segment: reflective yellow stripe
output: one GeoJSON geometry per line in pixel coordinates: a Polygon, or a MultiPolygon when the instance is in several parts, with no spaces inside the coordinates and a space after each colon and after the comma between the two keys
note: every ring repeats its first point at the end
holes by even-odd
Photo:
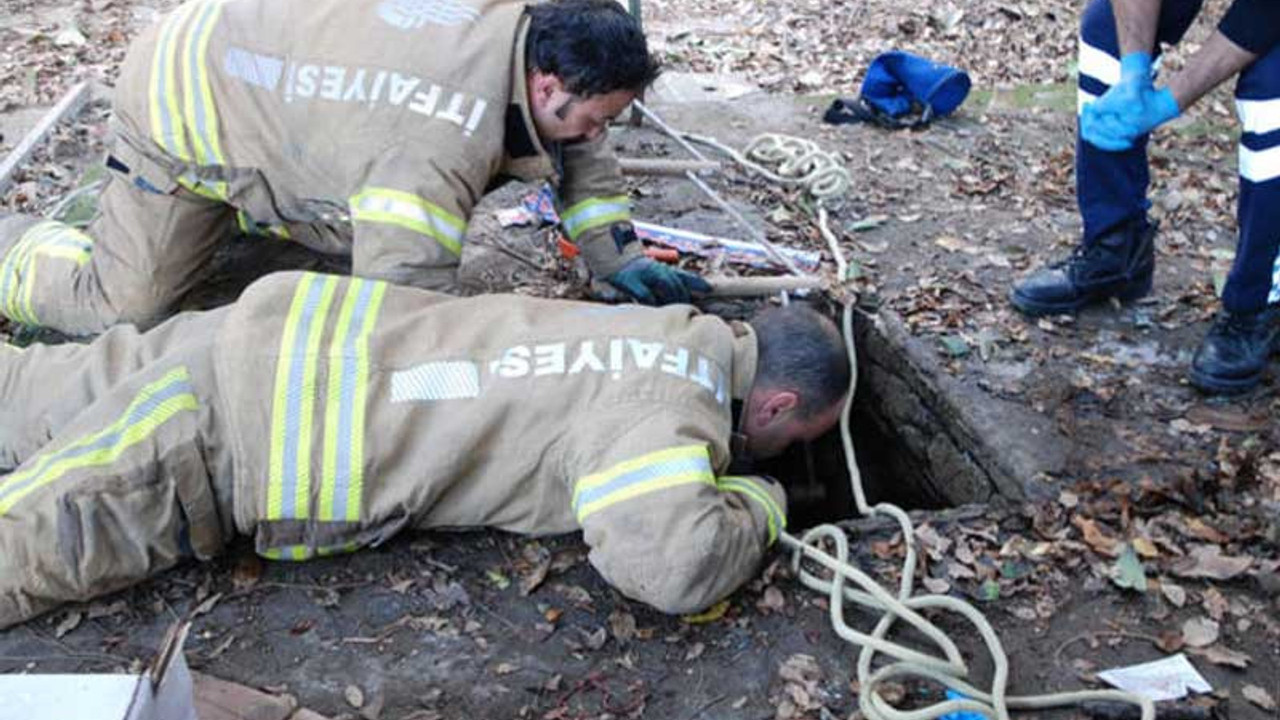
{"type": "Polygon", "coordinates": [[[163,24],[153,57],[150,90],[150,106],[153,141],[166,151],[184,161],[192,160],[189,149],[179,103],[176,72],[177,54],[179,40],[191,15],[200,3],[190,2],[175,10],[163,24]]]}
{"type": "Polygon", "coordinates": [[[328,350],[329,368],[319,519],[327,521],[340,520],[355,522],[360,518],[364,463],[364,424],[369,362],[368,337],[376,322],[386,283],[357,279],[350,280],[328,350]]]}
{"type": "Polygon", "coordinates": [[[466,225],[465,221],[422,197],[398,190],[378,187],[368,187],[349,199],[352,221],[388,224],[404,228],[432,238],[452,253],[460,256],[462,242],[465,236],[466,225]]]}
{"type": "Polygon", "coordinates": [[[213,103],[212,90],[206,63],[209,40],[222,10],[222,0],[204,0],[188,33],[180,62],[183,68],[184,107],[187,125],[190,129],[197,162],[207,165],[224,165],[220,142],[217,113],[213,103]]]}
{"type": "Polygon", "coordinates": [[[572,504],[580,524],[592,514],[608,507],[652,492],[682,485],[699,483],[714,486],[715,480],[707,450],[704,445],[692,445],[653,452],[621,462],[602,472],[583,477],[575,485],[572,504]]]}
{"type": "Polygon", "coordinates": [[[268,476],[267,519],[278,519],[282,517],[283,500],[285,441],[290,369],[288,358],[295,341],[299,322],[311,285],[315,281],[316,275],[306,274],[300,279],[293,298],[282,335],[274,389],[271,431],[271,441],[268,476]]]}
{"type": "Polygon", "coordinates": [[[359,548],[359,544],[353,541],[337,545],[320,547],[313,550],[305,545],[290,545],[267,549],[258,554],[263,557],[272,560],[289,561],[301,561],[313,558],[353,552],[359,548]]]}
{"type": "Polygon", "coordinates": [[[72,261],[79,266],[86,264],[91,256],[92,240],[79,230],[55,221],[45,221],[32,226],[25,231],[0,265],[0,309],[5,315],[18,322],[34,325],[39,323],[33,309],[34,291],[39,258],[43,258],[72,261]]]}
{"type": "Polygon", "coordinates": [[[108,465],[118,460],[126,450],[150,437],[156,430],[181,412],[199,409],[186,367],[177,367],[143,388],[117,420],[102,430],[25,464],[23,469],[0,479],[0,516],[7,514],[22,498],[76,470],[108,465]]]}
{"type": "Polygon", "coordinates": [[[201,180],[189,174],[184,174],[177,179],[178,184],[190,191],[205,198],[221,202],[226,202],[228,198],[228,184],[224,181],[209,181],[201,180]]]}
{"type": "Polygon", "coordinates": [[[348,491],[346,520],[354,522],[360,518],[364,473],[364,441],[370,365],[369,338],[374,328],[387,287],[386,282],[376,282],[373,288],[369,306],[365,313],[364,325],[356,340],[356,370],[354,384],[354,396],[352,408],[351,463],[351,478],[348,491]]]}
{"type": "Polygon", "coordinates": [[[326,275],[318,307],[311,323],[305,348],[305,368],[301,386],[295,390],[301,398],[299,441],[297,447],[296,513],[293,517],[304,518],[309,516],[311,478],[312,480],[311,461],[312,445],[310,441],[314,436],[314,411],[317,389],[316,379],[319,361],[319,349],[326,319],[338,282],[338,277],[326,275]]]}
{"type": "Polygon", "coordinates": [[[329,312],[340,279],[336,276],[307,274],[300,279],[286,322],[279,354],[272,412],[271,445],[269,465],[267,520],[302,519],[311,516],[311,491],[313,480],[312,455],[315,437],[314,422],[321,341],[329,312]]]}
{"type": "Polygon", "coordinates": [[[759,487],[751,478],[730,476],[720,477],[716,485],[721,489],[742,494],[753,500],[763,507],[766,515],[769,537],[769,544],[773,544],[776,540],[780,529],[786,529],[786,517],[781,508],[769,493],[764,489],[759,487]]]}
{"type": "Polygon", "coordinates": [[[570,240],[575,241],[584,233],[593,229],[619,222],[629,221],[631,217],[629,200],[626,194],[606,197],[594,197],[578,202],[561,214],[561,223],[570,240]]]}
{"type": "Polygon", "coordinates": [[[0,299],[3,303],[4,315],[17,322],[31,324],[30,320],[25,316],[22,305],[23,283],[27,275],[27,265],[29,256],[41,237],[51,232],[53,223],[41,223],[27,230],[6,256],[3,264],[0,268],[0,299]]]}

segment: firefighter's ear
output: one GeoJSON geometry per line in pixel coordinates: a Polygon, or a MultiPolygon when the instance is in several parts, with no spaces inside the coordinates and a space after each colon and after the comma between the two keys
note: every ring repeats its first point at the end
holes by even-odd
{"type": "Polygon", "coordinates": [[[528,80],[529,92],[532,100],[541,106],[545,106],[556,94],[564,90],[563,80],[556,74],[535,69],[530,71],[528,80]]]}

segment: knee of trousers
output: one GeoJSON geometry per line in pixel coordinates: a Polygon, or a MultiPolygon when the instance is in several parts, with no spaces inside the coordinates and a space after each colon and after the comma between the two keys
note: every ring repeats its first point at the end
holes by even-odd
{"type": "Polygon", "coordinates": [[[100,317],[105,329],[114,324],[132,324],[144,330],[157,324],[172,315],[177,302],[176,293],[165,288],[158,287],[148,279],[134,278],[130,280],[125,279],[112,283],[103,283],[106,302],[100,317]]]}

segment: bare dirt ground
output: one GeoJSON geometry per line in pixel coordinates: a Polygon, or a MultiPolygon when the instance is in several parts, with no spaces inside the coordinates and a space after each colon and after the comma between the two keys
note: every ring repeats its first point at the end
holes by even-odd
{"type": "MultiPolygon", "coordinates": [[[[1096,671],[1185,651],[1218,692],[1200,700],[1220,718],[1274,718],[1263,697],[1280,700],[1280,438],[1271,420],[1280,404],[1275,377],[1243,399],[1207,400],[1185,384],[1184,369],[1212,313],[1234,241],[1234,141],[1229,92],[1219,90],[1154,140],[1153,214],[1162,221],[1156,293],[1136,305],[1029,323],[1010,310],[1004,294],[1018,274],[1069,250],[1080,229],[1073,198],[1074,35],[1079,3],[655,1],[644,5],[651,36],[674,70],[733,73],[771,92],[727,102],[658,106],[670,123],[740,147],[761,131],[793,132],[840,153],[856,179],[850,196],[833,210],[844,248],[856,262],[860,303],[867,315],[890,314],[910,331],[911,351],[976,400],[1027,408],[1043,422],[1043,444],[1023,443],[1030,454],[1066,448],[1042,468],[1050,494],[1033,502],[1002,502],[954,515],[922,514],[915,534],[924,549],[928,589],[974,601],[994,620],[1013,659],[1012,693],[1096,686],[1096,671]],[[967,68],[976,89],[961,113],[920,133],[824,125],[817,119],[833,93],[852,95],[869,58],[894,46],[967,68]]],[[[0,672],[119,670],[145,659],[173,618],[201,609],[188,649],[191,664],[213,674],[295,696],[323,713],[371,718],[850,717],[856,713],[855,652],[830,630],[826,600],[801,587],[779,560],[714,618],[666,618],[617,596],[585,564],[577,537],[538,541],[476,532],[405,537],[373,552],[298,565],[261,563],[242,547],[214,565],[184,567],[142,587],[0,633],[0,672]]],[[[69,5],[8,0],[0,24],[0,150],[16,143],[24,124],[78,78],[110,81],[129,36],[171,3],[96,0],[69,5]]],[[[580,276],[535,229],[499,230],[492,211],[515,204],[526,188],[508,187],[481,207],[471,230],[466,264],[476,288],[578,297],[585,293],[580,276]]],[[[2,200],[8,209],[48,213],[66,196],[101,152],[109,106],[98,102],[38,154],[2,200]]],[[[716,185],[779,243],[822,250],[804,200],[733,170],[716,185]]],[[[726,236],[737,229],[688,184],[665,178],[633,181],[637,215],[645,219],[726,236]]],[[[231,298],[249,277],[273,266],[342,267],[291,248],[238,242],[189,306],[199,307],[231,298]]],[[[885,531],[857,536],[858,561],[893,583],[903,539],[885,531]]],[[[613,136],[623,156],[681,156],[653,129],[617,128],[613,136]]],[[[943,616],[982,682],[991,674],[980,641],[969,628],[943,616]]],[[[1175,68],[1208,29],[1203,22],[1168,61],[1175,68]]],[[[905,685],[907,704],[935,696],[936,688],[905,685]]],[[[850,623],[868,629],[874,618],[850,612],[850,623]]],[[[1226,3],[1211,1],[1205,15],[1214,17],[1226,3]]]]}

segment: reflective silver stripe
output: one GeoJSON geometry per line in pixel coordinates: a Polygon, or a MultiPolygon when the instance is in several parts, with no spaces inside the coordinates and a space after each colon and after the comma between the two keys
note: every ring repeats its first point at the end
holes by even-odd
{"type": "Polygon", "coordinates": [[[1090,45],[1080,38],[1078,45],[1078,72],[1082,75],[1086,75],[1109,86],[1115,85],[1120,80],[1120,60],[1103,50],[1090,45]]]}
{"type": "Polygon", "coordinates": [[[353,221],[375,222],[396,225],[436,239],[443,246],[455,254],[461,254],[461,244],[465,236],[465,222],[425,199],[410,193],[386,188],[367,188],[350,199],[353,221]]]}
{"type": "Polygon", "coordinates": [[[391,402],[428,401],[474,398],[480,395],[479,372],[475,362],[457,361],[425,363],[393,374],[391,380],[391,402]]]}
{"type": "Polygon", "coordinates": [[[230,76],[243,80],[252,85],[272,91],[276,90],[283,74],[283,61],[279,58],[255,53],[239,47],[229,47],[224,57],[223,69],[230,76]]]}
{"type": "Polygon", "coordinates": [[[596,227],[630,219],[630,206],[625,196],[617,196],[608,198],[594,198],[575,204],[563,214],[561,222],[571,240],[575,240],[583,233],[596,227]]]}
{"type": "Polygon", "coordinates": [[[1241,144],[1239,148],[1238,163],[1240,176],[1244,179],[1254,183],[1260,183],[1270,181],[1280,177],[1280,146],[1273,147],[1261,150],[1252,150],[1241,144]]]}

